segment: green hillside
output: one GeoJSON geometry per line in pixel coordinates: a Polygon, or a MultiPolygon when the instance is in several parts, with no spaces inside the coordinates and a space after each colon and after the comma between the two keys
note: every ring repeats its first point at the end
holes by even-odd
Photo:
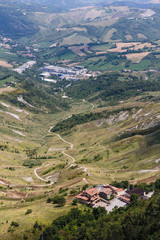
{"type": "Polygon", "coordinates": [[[77,208],[73,208],[67,215],[61,217],[54,221],[51,226],[47,228],[43,235],[44,240],[55,239],[72,239],[83,239],[110,239],[114,240],[137,239],[158,239],[160,235],[159,226],[159,219],[160,215],[159,208],[160,208],[159,203],[160,198],[158,192],[151,200],[147,201],[142,200],[138,203],[133,201],[132,205],[124,209],[115,209],[111,214],[107,215],[104,209],[97,209],[82,211],[77,208]]]}
{"type": "Polygon", "coordinates": [[[38,31],[38,26],[37,26],[24,15],[23,10],[18,9],[18,7],[15,9],[14,5],[11,4],[11,6],[7,4],[5,5],[1,5],[0,8],[0,35],[15,39],[26,36],[30,36],[34,34],[34,33],[38,31]]]}
{"type": "Polygon", "coordinates": [[[149,1],[114,1],[66,0],[62,1],[0,0],[0,7],[0,167],[0,240],[11,240],[66,239],[101,240],[110,239],[135,240],[140,239],[159,240],[159,188],[160,168],[160,33],[160,6],[149,1]],[[112,184],[119,187],[138,186],[148,191],[155,190],[155,194],[150,200],[131,203],[127,208],[116,209],[108,215],[102,209],[92,210],[79,203],[73,202],[73,198],[83,190],[100,184],[112,184]],[[78,208],[73,209],[75,203],[78,208]]]}

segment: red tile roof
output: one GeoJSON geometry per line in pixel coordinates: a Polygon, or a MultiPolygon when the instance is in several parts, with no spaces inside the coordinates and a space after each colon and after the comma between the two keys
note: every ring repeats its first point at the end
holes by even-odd
{"type": "Polygon", "coordinates": [[[101,192],[107,194],[113,193],[111,192],[113,191],[109,188],[104,188],[100,190],[100,194],[101,192]]]}
{"type": "Polygon", "coordinates": [[[76,198],[86,200],[84,201],[88,201],[88,198],[84,196],[83,196],[80,194],[76,196],[76,198]]]}
{"type": "Polygon", "coordinates": [[[98,194],[98,192],[96,188],[92,188],[92,189],[85,190],[84,192],[91,196],[91,197],[95,195],[96,194],[98,194]]]}
{"type": "Polygon", "coordinates": [[[120,188],[115,191],[118,192],[124,191],[124,189],[120,188]]]}
{"type": "Polygon", "coordinates": [[[111,186],[110,187],[112,190],[117,191],[119,189],[117,187],[111,186]]]}
{"type": "Polygon", "coordinates": [[[123,196],[118,197],[123,200],[125,202],[129,203],[130,201],[130,199],[123,196]]]}

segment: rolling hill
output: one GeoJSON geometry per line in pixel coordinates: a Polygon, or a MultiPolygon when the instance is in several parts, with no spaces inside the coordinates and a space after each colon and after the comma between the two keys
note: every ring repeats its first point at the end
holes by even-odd
{"type": "Polygon", "coordinates": [[[16,39],[21,37],[33,35],[34,33],[38,31],[38,27],[32,22],[28,20],[24,14],[23,9],[22,10],[17,8],[15,9],[14,5],[5,3],[0,6],[0,35],[11,38],[16,39]]]}
{"type": "MultiPolygon", "coordinates": [[[[123,181],[132,184],[144,184],[155,182],[160,176],[160,64],[160,7],[152,1],[93,1],[49,0],[45,1],[17,0],[7,1],[0,1],[0,139],[0,239],[19,240],[37,240],[44,235],[47,239],[50,230],[45,230],[55,220],[51,227],[53,231],[56,223],[63,223],[72,212],[65,216],[73,206],[73,197],[85,188],[101,184],[115,183],[123,181]],[[52,205],[52,199],[57,195],[65,199],[67,203],[63,206],[52,205]],[[56,74],[47,72],[47,67],[51,69],[56,68],[48,65],[54,65],[65,68],[56,74]],[[79,79],[73,70],[73,66],[84,70],[79,79]],[[35,62],[33,66],[23,71],[23,65],[29,61],[35,62]],[[63,79],[63,71],[69,73],[67,77],[63,79]],[[40,75],[42,68],[44,76],[48,76],[47,80],[40,75]],[[18,67],[22,72],[15,72],[18,67]]],[[[137,208],[131,208],[134,220],[138,222],[139,210],[143,215],[143,220],[148,214],[148,204],[153,205],[152,220],[157,212],[159,199],[155,195],[148,203],[140,202],[143,209],[137,204],[137,208]]],[[[122,224],[121,220],[131,219],[123,208],[110,214],[114,219],[115,229],[122,224]]],[[[69,219],[65,229],[58,227],[53,237],[57,234],[70,236],[69,226],[75,229],[69,219]]],[[[78,207],[83,211],[79,215],[89,216],[88,225],[95,218],[87,207],[78,203],[78,207]]],[[[148,224],[150,228],[157,227],[158,223],[153,225],[148,224]]],[[[159,190],[159,180],[157,180],[156,190],[159,190]]],[[[105,215],[104,220],[109,221],[109,216],[105,215]]]]}

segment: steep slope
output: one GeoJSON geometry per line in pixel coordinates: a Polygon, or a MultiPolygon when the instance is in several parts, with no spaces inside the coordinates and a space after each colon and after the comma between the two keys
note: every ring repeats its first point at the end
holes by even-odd
{"type": "Polygon", "coordinates": [[[38,27],[31,21],[26,17],[23,11],[23,8],[15,8],[15,5],[11,3],[12,4],[7,4],[6,1],[4,5],[3,3],[0,7],[0,35],[11,38],[15,39],[26,36],[30,36],[34,34],[38,31],[38,27]]]}
{"type": "Polygon", "coordinates": [[[143,200],[138,203],[136,200],[132,205],[126,209],[115,209],[114,212],[109,215],[102,209],[96,209],[84,211],[77,208],[73,208],[67,215],[61,217],[54,221],[51,226],[47,228],[43,234],[44,240],[57,239],[76,240],[91,239],[95,240],[106,239],[116,240],[137,239],[147,240],[151,239],[158,239],[160,236],[159,223],[160,211],[160,207],[159,203],[160,199],[159,192],[151,200],[145,201],[143,200]]]}
{"type": "Polygon", "coordinates": [[[77,163],[80,164],[87,169],[88,175],[88,179],[93,183],[103,183],[105,178],[106,183],[115,180],[126,179],[130,179],[134,182],[143,179],[155,179],[160,174],[159,161],[159,143],[160,145],[159,138],[160,125],[159,118],[159,103],[145,103],[138,101],[137,97],[132,99],[124,102],[113,108],[109,107],[102,111],[101,109],[95,111],[89,114],[74,115],[61,123],[59,123],[51,130],[54,132],[59,132],[75,146],[73,152],[77,163]]]}

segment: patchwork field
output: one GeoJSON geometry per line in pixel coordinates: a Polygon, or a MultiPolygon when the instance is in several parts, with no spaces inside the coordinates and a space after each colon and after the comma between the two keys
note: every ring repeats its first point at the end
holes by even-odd
{"type": "Polygon", "coordinates": [[[92,53],[88,50],[88,45],[84,45],[80,46],[74,46],[67,48],[76,54],[80,56],[85,56],[86,54],[85,55],[84,51],[88,53],[92,53]]]}
{"type": "Polygon", "coordinates": [[[116,43],[116,48],[110,49],[107,51],[112,52],[126,52],[126,50],[137,50],[147,48],[155,47],[155,45],[153,45],[150,43],[133,42],[128,43],[120,42],[121,43],[116,43]]]}

